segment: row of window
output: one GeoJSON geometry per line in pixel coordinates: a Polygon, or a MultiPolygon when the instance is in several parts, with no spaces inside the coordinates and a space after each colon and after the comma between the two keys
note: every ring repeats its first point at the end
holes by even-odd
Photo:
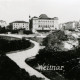
{"type": "Polygon", "coordinates": [[[55,22],[53,21],[38,21],[41,22],[55,22]]]}
{"type": "Polygon", "coordinates": [[[52,20],[41,20],[37,21],[39,20],[33,20],[36,22],[55,22],[52,20]]]}
{"type": "Polygon", "coordinates": [[[20,23],[13,23],[13,25],[22,25],[20,24],[25,25],[24,23],[18,24],[20,23]]]}
{"type": "MultiPolygon", "coordinates": [[[[15,30],[20,29],[18,28],[12,28],[15,30]]],[[[22,28],[28,30],[30,29],[28,28],[22,28]]]]}
{"type": "Polygon", "coordinates": [[[33,23],[33,24],[44,25],[42,24],[49,25],[54,25],[54,23],[46,23],[42,22],[40,23],[33,23]]]}
{"type": "MultiPolygon", "coordinates": [[[[12,26],[15,27],[20,27],[18,26],[12,26]]],[[[26,27],[24,26],[19,26],[22,27],[26,27]]],[[[30,26],[25,26],[28,27],[30,26]]]]}
{"type": "Polygon", "coordinates": [[[52,25],[39,25],[39,27],[44,27],[48,28],[51,27],[55,27],[52,25]]]}

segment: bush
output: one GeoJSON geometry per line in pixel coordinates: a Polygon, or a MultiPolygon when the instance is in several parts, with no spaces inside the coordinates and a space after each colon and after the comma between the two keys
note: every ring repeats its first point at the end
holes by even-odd
{"type": "Polygon", "coordinates": [[[32,34],[32,31],[30,31],[24,30],[23,33],[26,34],[32,34]]]}
{"type": "Polygon", "coordinates": [[[11,40],[11,41],[3,39],[0,39],[0,54],[3,54],[7,52],[13,51],[26,49],[26,48],[30,47],[31,44],[30,41],[24,39],[20,40],[11,40]]]}

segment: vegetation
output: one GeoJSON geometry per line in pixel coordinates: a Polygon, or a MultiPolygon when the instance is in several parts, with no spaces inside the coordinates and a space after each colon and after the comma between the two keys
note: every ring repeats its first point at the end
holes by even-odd
{"type": "Polygon", "coordinates": [[[13,51],[26,49],[27,48],[31,46],[31,44],[27,39],[27,42],[24,38],[21,40],[10,40],[0,39],[0,80],[45,80],[41,78],[37,78],[35,75],[31,76],[30,76],[28,72],[27,72],[23,69],[19,68],[16,63],[15,63],[11,60],[5,55],[7,51],[8,52],[13,51]]]}
{"type": "Polygon", "coordinates": [[[50,70],[46,70],[44,71],[45,70],[41,71],[42,74],[46,76],[51,80],[68,80],[66,79],[63,77],[62,77],[59,75],[53,70],[52,71],[50,70]]]}
{"type": "Polygon", "coordinates": [[[10,31],[12,34],[16,34],[14,33],[18,34],[18,30],[12,30],[10,31]]]}
{"type": "Polygon", "coordinates": [[[31,37],[27,39],[30,39],[37,42],[41,45],[43,45],[42,42],[43,42],[43,38],[39,37],[31,37]]]}
{"type": "MultiPolygon", "coordinates": [[[[30,65],[34,67],[39,65],[37,64],[44,65],[42,64],[49,65],[53,65],[57,66],[55,65],[64,66],[64,69],[62,71],[55,71],[55,73],[56,73],[57,72],[63,76],[68,80],[79,80],[80,78],[80,66],[79,62],[80,58],[79,60],[80,56],[80,47],[73,49],[75,50],[63,51],[59,51],[60,47],[57,45],[61,44],[62,41],[64,41],[68,40],[68,38],[64,33],[63,31],[58,31],[54,32],[46,37],[43,42],[43,43],[46,47],[45,48],[40,50],[39,53],[40,54],[37,54],[35,59],[28,61],[26,59],[26,62],[30,65]],[[58,50],[55,50],[56,47],[58,50]]],[[[54,72],[53,74],[54,70],[53,70],[49,72],[51,73],[51,75],[51,76],[50,76],[47,75],[49,71],[41,71],[43,74],[52,79],[52,80],[64,80],[62,79],[57,79],[54,77],[56,76],[52,76],[54,74],[54,72]],[[55,79],[53,79],[51,78],[55,78],[55,79]]]]}
{"type": "Polygon", "coordinates": [[[17,30],[13,30],[9,31],[13,34],[16,34],[14,33],[18,34],[20,30],[24,31],[23,32],[23,34],[28,34],[26,35],[31,34],[32,34],[32,32],[27,30],[22,29],[18,29],[17,30]]]}
{"type": "Polygon", "coordinates": [[[32,31],[24,30],[23,33],[26,34],[32,34],[32,31]]]}
{"type": "MultiPolygon", "coordinates": [[[[35,75],[31,76],[30,76],[28,72],[27,72],[23,69],[19,68],[16,63],[15,63],[6,56],[4,55],[5,56],[0,56],[0,80],[42,80],[42,78],[37,78],[35,75]]],[[[44,80],[44,79],[43,78],[43,80],[44,80]]]]}
{"type": "Polygon", "coordinates": [[[6,52],[14,51],[18,50],[22,50],[27,48],[30,47],[31,43],[27,40],[24,39],[20,40],[10,40],[0,39],[0,54],[6,54],[6,52]]]}
{"type": "Polygon", "coordinates": [[[47,47],[45,48],[49,48],[50,50],[50,47],[53,51],[53,49],[56,50],[60,50],[61,47],[58,45],[61,45],[61,42],[64,41],[68,40],[67,35],[64,35],[66,34],[62,31],[58,31],[54,32],[48,35],[43,41],[43,45],[47,47]]]}
{"type": "Polygon", "coordinates": [[[0,26],[0,34],[2,33],[6,33],[11,31],[10,30],[5,28],[6,27],[1,28],[0,26]]]}

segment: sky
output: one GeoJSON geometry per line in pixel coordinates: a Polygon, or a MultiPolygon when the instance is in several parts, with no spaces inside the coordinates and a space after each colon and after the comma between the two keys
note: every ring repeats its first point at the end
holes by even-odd
{"type": "Polygon", "coordinates": [[[31,17],[35,16],[39,17],[40,14],[45,14],[49,17],[53,18],[54,17],[58,17],[59,19],[59,23],[63,23],[65,22],[72,21],[76,20],[74,21],[79,21],[80,19],[80,0],[0,0],[0,20],[3,20],[7,22],[8,23],[12,22],[13,21],[19,20],[23,20],[28,22],[29,20],[29,14],[31,17]]]}

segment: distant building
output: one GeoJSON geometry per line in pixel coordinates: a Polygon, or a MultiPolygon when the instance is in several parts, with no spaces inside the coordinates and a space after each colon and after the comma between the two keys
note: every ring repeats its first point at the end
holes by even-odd
{"type": "Polygon", "coordinates": [[[11,25],[9,27],[13,30],[22,29],[29,30],[29,22],[21,21],[15,21],[9,24],[11,25]]]}
{"type": "Polygon", "coordinates": [[[66,29],[65,28],[65,24],[64,23],[60,23],[59,25],[59,29],[62,30],[66,29]]]}
{"type": "Polygon", "coordinates": [[[80,19],[79,22],[78,30],[80,30],[80,19]]]}
{"type": "Polygon", "coordinates": [[[47,30],[51,30],[49,31],[54,30],[58,30],[59,29],[58,24],[58,18],[57,17],[51,18],[49,18],[46,14],[42,14],[38,17],[35,17],[35,16],[30,19],[30,29],[31,29],[33,33],[35,33],[39,30],[44,30],[42,31],[47,30]]]}
{"type": "Polygon", "coordinates": [[[0,27],[6,27],[7,26],[6,21],[0,20],[0,27]]]}
{"type": "Polygon", "coordinates": [[[71,22],[67,22],[59,25],[60,29],[65,30],[76,30],[78,28],[79,24],[79,22],[75,21],[69,21],[71,22]]]}

